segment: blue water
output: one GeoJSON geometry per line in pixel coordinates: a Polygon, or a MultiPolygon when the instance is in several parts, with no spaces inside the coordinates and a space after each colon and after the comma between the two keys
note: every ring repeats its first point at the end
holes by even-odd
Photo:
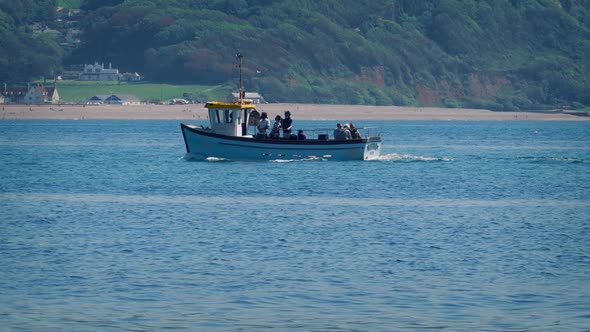
{"type": "MultiPolygon", "coordinates": [[[[590,327],[590,122],[360,122],[356,125],[380,125],[384,139],[383,157],[376,161],[341,162],[327,161],[268,162],[186,161],[178,121],[0,121],[0,330],[67,331],[149,331],[172,330],[209,331],[396,331],[432,330],[457,331],[588,331],[590,327]]],[[[332,122],[296,121],[305,128],[333,126],[332,122]]]]}

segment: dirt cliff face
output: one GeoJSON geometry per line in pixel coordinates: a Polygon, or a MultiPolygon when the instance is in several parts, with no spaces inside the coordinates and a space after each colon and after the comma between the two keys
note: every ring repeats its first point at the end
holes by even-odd
{"type": "Polygon", "coordinates": [[[435,87],[436,88],[431,88],[424,85],[418,84],[417,83],[415,88],[417,93],[418,100],[424,105],[433,105],[438,104],[441,99],[439,90],[435,87]]]}
{"type": "Polygon", "coordinates": [[[490,76],[483,73],[472,73],[468,76],[467,81],[458,84],[454,84],[446,80],[441,80],[433,87],[420,84],[415,85],[418,100],[424,105],[436,105],[441,103],[444,99],[459,100],[467,98],[482,99],[489,99],[494,97],[503,89],[508,89],[512,87],[511,83],[507,78],[495,75],[490,76]]]}
{"type": "Polygon", "coordinates": [[[385,68],[382,66],[376,66],[372,67],[365,67],[361,68],[360,80],[364,82],[370,83],[383,88],[385,87],[385,68]]]}
{"type": "Polygon", "coordinates": [[[511,82],[504,77],[494,75],[490,76],[480,73],[473,73],[469,75],[468,84],[468,95],[475,98],[482,99],[487,99],[497,95],[500,90],[504,88],[511,88],[511,82]]]}

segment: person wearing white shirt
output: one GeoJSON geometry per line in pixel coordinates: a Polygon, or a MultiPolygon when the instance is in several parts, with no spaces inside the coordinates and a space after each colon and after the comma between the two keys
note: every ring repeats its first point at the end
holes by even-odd
{"type": "Polygon", "coordinates": [[[270,120],[269,120],[266,112],[262,112],[260,120],[257,126],[258,132],[257,137],[266,138],[267,136],[267,131],[270,127],[270,120]]]}

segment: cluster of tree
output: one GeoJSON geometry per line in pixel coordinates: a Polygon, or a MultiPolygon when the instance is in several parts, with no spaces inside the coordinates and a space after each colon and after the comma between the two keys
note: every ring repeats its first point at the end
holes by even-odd
{"type": "MultiPolygon", "coordinates": [[[[268,101],[369,104],[412,104],[481,107],[499,110],[531,109],[549,107],[561,104],[590,105],[590,22],[590,0],[326,0],[320,1],[299,0],[82,0],[82,7],[85,11],[82,46],[65,59],[70,63],[83,63],[96,60],[115,63],[124,70],[139,71],[152,81],[214,84],[231,81],[238,85],[234,54],[239,50],[245,57],[244,68],[246,89],[263,93],[268,101]]],[[[26,0],[0,0],[0,4],[18,2],[26,0]]],[[[0,9],[9,17],[7,6],[0,5],[0,9]]],[[[3,67],[4,54],[0,53],[0,71],[3,67]]],[[[35,17],[31,12],[16,17],[35,17]]],[[[0,15],[0,32],[4,21],[0,15]]],[[[12,27],[20,24],[13,19],[12,27]]]]}
{"type": "Polygon", "coordinates": [[[0,81],[5,82],[9,81],[13,82],[26,81],[32,77],[41,75],[52,76],[61,66],[64,53],[56,38],[48,34],[33,33],[29,25],[35,22],[43,26],[49,26],[54,23],[56,14],[55,5],[55,0],[0,0],[0,81]]]}

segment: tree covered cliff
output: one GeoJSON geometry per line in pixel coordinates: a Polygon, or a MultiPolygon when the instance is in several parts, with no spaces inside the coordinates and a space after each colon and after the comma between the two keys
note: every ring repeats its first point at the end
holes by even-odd
{"type": "Polygon", "coordinates": [[[64,53],[56,39],[47,34],[36,34],[31,31],[30,26],[33,22],[38,22],[43,24],[55,22],[55,2],[51,0],[0,0],[0,83],[28,80],[33,76],[44,75],[51,75],[60,67],[64,53]]]}
{"type": "MultiPolygon", "coordinates": [[[[33,13],[19,14],[7,4],[25,3],[33,0],[0,0],[0,34],[9,36],[10,48],[0,51],[0,78],[8,73],[19,77],[46,74],[63,64],[99,61],[116,63],[122,70],[140,72],[151,81],[215,84],[229,81],[237,85],[234,55],[238,49],[245,57],[245,85],[249,91],[259,91],[270,101],[362,104],[431,105],[481,107],[499,110],[536,109],[565,104],[590,105],[590,0],[276,0],[83,0],[84,18],[81,22],[83,33],[81,46],[65,56],[49,39],[28,35],[18,24],[43,14],[42,8],[33,13]],[[30,57],[19,57],[16,68],[6,69],[13,52],[29,52],[19,50],[19,43],[26,48],[40,50],[30,57]],[[22,64],[35,64],[28,68],[22,64]]],[[[52,3],[48,0],[34,3],[52,3]]]]}

